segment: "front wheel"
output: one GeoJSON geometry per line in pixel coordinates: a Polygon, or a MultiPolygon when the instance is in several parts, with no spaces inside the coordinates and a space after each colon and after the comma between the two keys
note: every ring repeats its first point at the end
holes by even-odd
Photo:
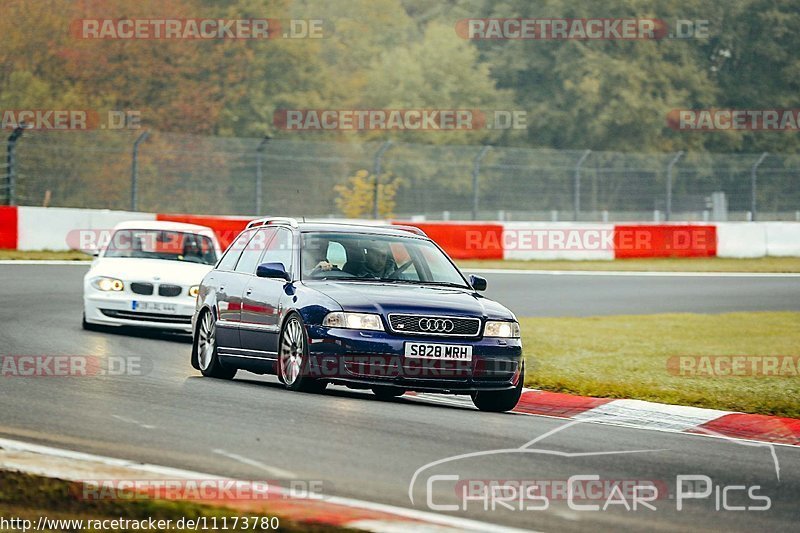
{"type": "Polygon", "coordinates": [[[475,392],[471,395],[473,403],[479,410],[489,412],[504,412],[512,410],[517,404],[521,396],[524,380],[524,363],[518,377],[518,383],[513,389],[501,391],[491,391],[475,392]]]}
{"type": "Polygon", "coordinates": [[[202,315],[196,336],[195,335],[193,349],[196,353],[197,365],[203,376],[221,379],[231,379],[237,374],[237,369],[225,367],[220,363],[217,351],[216,334],[216,322],[211,312],[207,311],[202,315]]]}
{"type": "Polygon", "coordinates": [[[278,369],[280,381],[284,383],[287,389],[294,391],[311,392],[322,392],[327,386],[326,382],[304,375],[309,368],[308,343],[304,325],[298,316],[293,314],[285,321],[280,337],[278,369]]]}

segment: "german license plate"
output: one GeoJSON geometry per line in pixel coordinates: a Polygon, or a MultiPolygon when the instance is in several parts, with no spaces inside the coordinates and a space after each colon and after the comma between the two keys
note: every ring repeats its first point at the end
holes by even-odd
{"type": "Polygon", "coordinates": [[[453,361],[472,361],[472,346],[458,345],[405,342],[405,358],[411,358],[453,361]]]}
{"type": "Polygon", "coordinates": [[[173,314],[177,313],[177,306],[174,304],[169,304],[157,302],[143,302],[135,300],[131,302],[131,308],[133,311],[144,312],[148,312],[168,314],[173,314]]]}

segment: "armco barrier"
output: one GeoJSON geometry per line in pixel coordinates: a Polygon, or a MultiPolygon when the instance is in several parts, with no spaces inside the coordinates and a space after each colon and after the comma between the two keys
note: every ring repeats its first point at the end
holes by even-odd
{"type": "Polygon", "coordinates": [[[687,257],[715,257],[717,252],[716,227],[712,225],[673,225],[669,224],[657,225],[638,225],[615,225],[614,242],[615,258],[687,257]]]}
{"type": "Polygon", "coordinates": [[[12,249],[16,250],[18,247],[18,208],[14,206],[0,206],[0,249],[12,249]]]}

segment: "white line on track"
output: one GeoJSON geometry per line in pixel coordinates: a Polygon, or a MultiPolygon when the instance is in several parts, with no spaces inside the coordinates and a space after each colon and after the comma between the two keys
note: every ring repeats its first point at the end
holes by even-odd
{"type": "Polygon", "coordinates": [[[222,449],[215,449],[211,451],[214,453],[253,467],[258,468],[277,478],[293,479],[297,477],[294,473],[277,467],[271,466],[249,458],[236,454],[228,452],[222,449]]]}
{"type": "Polygon", "coordinates": [[[122,422],[138,426],[145,429],[155,429],[156,426],[140,422],[134,419],[118,415],[112,415],[112,417],[122,422]]]}
{"type": "MultiPolygon", "coordinates": [[[[0,438],[0,449],[5,450],[31,453],[54,457],[95,463],[108,466],[123,467],[162,476],[168,479],[213,479],[226,480],[231,479],[211,474],[131,461],[103,456],[0,438]]],[[[375,503],[356,499],[323,495],[317,495],[327,503],[347,507],[386,513],[429,524],[453,528],[458,531],[466,531],[508,533],[515,533],[525,531],[520,529],[493,524],[476,520],[440,514],[385,504],[375,503]]],[[[389,533],[398,529],[396,523],[375,520],[370,530],[389,533]]],[[[58,475],[61,479],[80,481],[85,478],[85,471],[78,475],[58,475]]],[[[423,524],[415,525],[411,524],[406,527],[415,527],[414,531],[441,531],[434,528],[425,528],[423,524]]],[[[277,486],[276,493],[290,494],[277,486]]],[[[40,472],[33,472],[42,475],[47,475],[40,472]]]]}
{"type": "Polygon", "coordinates": [[[541,275],[564,276],[601,276],[656,277],[721,277],[740,278],[744,277],[767,278],[800,278],[800,273],[738,272],[666,272],[644,271],[589,271],[577,270],[573,271],[563,270],[535,270],[513,269],[463,269],[464,272],[483,274],[541,275]]]}

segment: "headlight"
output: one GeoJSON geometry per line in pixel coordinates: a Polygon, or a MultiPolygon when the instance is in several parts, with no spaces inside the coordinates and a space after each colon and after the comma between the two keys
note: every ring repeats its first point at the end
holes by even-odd
{"type": "Polygon", "coordinates": [[[380,316],[375,314],[336,312],[332,312],[327,315],[323,321],[323,326],[331,327],[353,329],[385,331],[380,316]]]}
{"type": "Polygon", "coordinates": [[[196,286],[191,286],[188,291],[188,295],[193,298],[196,298],[199,294],[199,290],[200,286],[198,285],[194,285],[196,286]]]}
{"type": "Polygon", "coordinates": [[[104,277],[99,277],[92,280],[91,284],[99,290],[104,291],[122,291],[124,287],[123,281],[114,278],[104,277]]]}
{"type": "Polygon", "coordinates": [[[484,332],[485,337],[516,338],[520,338],[520,328],[518,322],[502,321],[487,321],[485,325],[484,332]]]}

